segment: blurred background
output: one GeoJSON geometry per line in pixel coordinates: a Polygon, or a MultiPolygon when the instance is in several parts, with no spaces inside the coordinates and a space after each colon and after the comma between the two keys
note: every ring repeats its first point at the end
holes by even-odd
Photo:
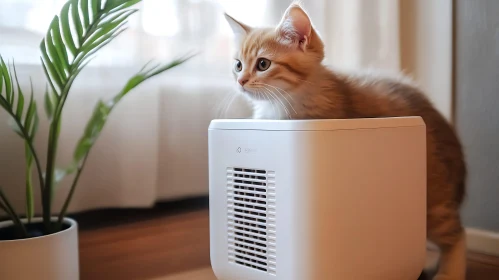
{"type": "MultiPolygon", "coordinates": [[[[128,30],[100,52],[76,80],[64,111],[58,162],[62,167],[70,162],[73,149],[96,102],[114,95],[130,77],[150,59],[168,61],[191,51],[200,52],[194,59],[140,87],[126,97],[113,113],[91,154],[70,207],[70,213],[81,219],[82,230],[82,279],[150,279],[194,269],[185,264],[190,260],[194,268],[208,266],[208,225],[206,197],[208,193],[207,127],[213,118],[247,117],[251,113],[244,100],[234,95],[231,52],[232,33],[223,16],[224,11],[250,26],[277,25],[290,0],[144,0],[138,6],[140,12],[131,17],[128,30]],[[162,219],[164,227],[130,235],[114,248],[103,244],[126,232],[133,232],[135,223],[149,222],[157,225],[149,219],[162,219]],[[187,244],[182,247],[170,248],[180,238],[187,244]],[[119,278],[101,276],[106,271],[117,274],[119,278]],[[161,252],[172,250],[170,256],[158,253],[158,243],[161,252]],[[98,225],[109,225],[104,230],[98,225]]],[[[374,67],[390,71],[402,71],[417,81],[443,115],[454,124],[463,142],[470,170],[469,193],[463,213],[466,225],[470,230],[470,249],[489,255],[499,255],[499,148],[499,83],[497,79],[499,64],[499,2],[492,0],[473,1],[459,0],[302,0],[304,5],[326,46],[326,63],[340,68],[355,69],[374,67]]],[[[29,88],[28,76],[32,76],[37,102],[43,102],[45,79],[40,63],[39,44],[52,19],[66,1],[62,0],[0,0],[0,52],[5,59],[15,60],[23,88],[29,88]]],[[[6,124],[0,126],[0,182],[18,210],[24,209],[24,154],[23,144],[6,124]]],[[[48,132],[48,121],[42,117],[36,144],[42,158],[48,132]]],[[[72,180],[69,176],[60,186],[54,200],[54,209],[60,209],[72,180]]],[[[475,267],[487,263],[488,270],[495,261],[488,259],[475,267]]],[[[7,120],[7,113],[0,111],[0,120],[7,120]]],[[[483,270],[477,270],[485,280],[483,270]]]]}

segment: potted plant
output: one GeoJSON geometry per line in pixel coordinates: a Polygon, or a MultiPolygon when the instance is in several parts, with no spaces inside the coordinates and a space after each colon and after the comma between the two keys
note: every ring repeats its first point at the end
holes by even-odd
{"type": "Polygon", "coordinates": [[[151,67],[145,66],[124,85],[122,89],[110,100],[98,102],[75,148],[72,164],[63,170],[55,167],[63,108],[71,90],[72,84],[93,56],[102,48],[124,31],[128,18],[138,10],[131,8],[142,0],[69,0],[62,8],[58,16],[54,17],[47,32],[40,45],[42,66],[47,80],[44,102],[45,112],[50,123],[45,170],[42,170],[42,163],[33,144],[38,128],[38,105],[34,99],[32,84],[29,96],[23,92],[18,80],[15,63],[8,65],[0,55],[0,105],[11,117],[10,123],[14,131],[21,137],[25,144],[26,174],[26,210],[23,216],[19,215],[13,207],[0,186],[0,216],[4,212],[9,219],[0,223],[0,279],[31,279],[70,280],[79,278],[79,269],[77,223],[65,215],[91,149],[104,126],[109,115],[123,97],[136,87],[147,80],[185,62],[190,56],[175,60],[170,63],[151,67]],[[52,216],[52,199],[55,185],[65,176],[73,173],[74,178],[64,204],[58,215],[52,216]],[[34,217],[34,185],[40,188],[42,211],[42,217],[34,217]],[[34,182],[31,174],[33,167],[36,169],[34,182]]]}

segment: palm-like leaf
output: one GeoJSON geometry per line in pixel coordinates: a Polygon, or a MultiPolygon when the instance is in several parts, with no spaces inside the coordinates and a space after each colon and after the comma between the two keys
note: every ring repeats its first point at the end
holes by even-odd
{"type": "MultiPolygon", "coordinates": [[[[37,112],[37,104],[33,97],[33,89],[31,86],[31,93],[29,101],[25,107],[25,97],[19,84],[17,73],[14,63],[12,65],[14,71],[9,71],[9,67],[0,55],[0,105],[9,113],[12,118],[10,124],[13,129],[25,142],[26,172],[26,214],[29,220],[34,216],[34,202],[32,176],[32,167],[35,156],[33,145],[34,138],[38,129],[39,118],[37,112]]],[[[36,159],[38,171],[40,171],[38,159],[36,159]]],[[[42,180],[40,176],[40,183],[42,188],[42,180]]]]}
{"type": "Polygon", "coordinates": [[[33,98],[33,92],[31,92],[30,100],[25,108],[25,97],[19,84],[16,71],[15,70],[15,65],[13,64],[14,71],[9,71],[9,67],[0,55],[0,105],[11,115],[12,119],[11,125],[16,133],[25,140],[31,143],[37,131],[39,119],[37,113],[37,106],[36,102],[33,98]]]}
{"type": "Polygon", "coordinates": [[[77,182],[90,151],[100,134],[106,122],[109,115],[115,107],[122,99],[128,93],[133,89],[145,81],[174,67],[178,66],[192,57],[193,56],[186,56],[186,57],[175,60],[167,64],[149,68],[144,67],[141,71],[132,77],[118,94],[108,102],[99,101],[95,107],[93,113],[86,126],[83,134],[78,142],[73,155],[73,162],[67,170],[58,170],[61,178],[66,175],[76,171],[77,173],[69,194],[59,215],[58,227],[60,227],[74,192],[77,182]]]}
{"type": "Polygon", "coordinates": [[[136,9],[127,9],[131,6],[141,1],[139,0],[107,0],[104,5],[100,0],[70,0],[62,8],[59,16],[54,17],[45,38],[40,45],[42,56],[42,63],[53,92],[56,96],[51,96],[49,107],[55,108],[60,98],[64,99],[77,75],[94,54],[126,29],[125,25],[129,16],[136,12],[136,9]]]}
{"type": "MultiPolygon", "coordinates": [[[[56,230],[61,230],[62,222],[89,153],[101,132],[110,113],[125,95],[143,82],[182,63],[191,57],[182,58],[165,65],[149,68],[144,67],[139,73],[132,77],[120,92],[109,102],[98,102],[73,155],[73,162],[68,169],[54,169],[63,108],[74,81],[93,55],[124,31],[128,17],[138,10],[129,8],[142,0],[68,0],[61,10],[59,15],[55,16],[45,37],[40,44],[41,60],[48,82],[45,92],[44,104],[45,111],[50,121],[50,128],[48,141],[46,170],[44,179],[36,152],[33,147],[33,142],[38,126],[37,105],[33,97],[33,87],[31,87],[31,97],[27,103],[18,81],[16,71],[10,71],[8,66],[0,56],[0,104],[12,117],[11,126],[25,140],[26,158],[26,193],[28,218],[33,216],[33,195],[31,173],[33,161],[37,167],[42,193],[43,218],[46,234],[53,232],[51,220],[51,203],[54,184],[67,174],[76,172],[69,194],[60,213],[56,230]]],[[[27,234],[17,215],[0,188],[0,209],[7,213],[16,224],[22,234],[27,234]]]]}
{"type": "Polygon", "coordinates": [[[91,117],[86,127],[83,135],[80,139],[73,155],[74,166],[80,166],[82,161],[86,157],[99,135],[106,121],[108,116],[123,97],[133,89],[150,78],[168,70],[181,64],[190,58],[192,56],[186,56],[188,57],[178,59],[164,65],[153,67],[148,69],[144,68],[138,73],[131,78],[129,80],[122,90],[112,99],[106,103],[99,101],[95,108],[91,117]]]}
{"type": "Polygon", "coordinates": [[[44,218],[47,228],[50,228],[51,201],[53,186],[56,182],[55,173],[55,162],[62,110],[68,94],[75,79],[96,52],[112,41],[116,37],[124,31],[128,17],[138,10],[129,8],[141,0],[108,0],[104,3],[100,0],[69,0],[63,7],[59,15],[54,17],[44,39],[40,44],[40,48],[42,55],[42,64],[50,86],[45,95],[45,110],[48,116],[52,121],[50,127],[45,182],[48,190],[42,194],[44,218]]]}

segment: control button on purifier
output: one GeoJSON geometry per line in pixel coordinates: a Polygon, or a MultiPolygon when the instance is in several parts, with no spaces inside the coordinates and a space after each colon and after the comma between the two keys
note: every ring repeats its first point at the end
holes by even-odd
{"type": "Polygon", "coordinates": [[[240,153],[241,151],[241,147],[238,147],[237,149],[237,153],[240,153]]]}

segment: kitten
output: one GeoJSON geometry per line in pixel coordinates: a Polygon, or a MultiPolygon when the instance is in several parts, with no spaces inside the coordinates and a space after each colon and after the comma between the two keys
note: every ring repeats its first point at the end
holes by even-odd
{"type": "Polygon", "coordinates": [[[427,238],[441,249],[438,271],[434,279],[464,280],[466,272],[465,261],[465,237],[459,210],[465,195],[466,168],[460,142],[453,129],[417,87],[404,77],[392,77],[371,73],[345,74],[330,70],[322,64],[324,57],[324,45],[314,28],[306,12],[294,2],[286,11],[277,28],[252,28],[225,14],[235,36],[239,48],[234,57],[233,75],[241,92],[250,100],[254,107],[253,119],[330,119],[411,116],[421,116],[427,125],[427,238]]]}

